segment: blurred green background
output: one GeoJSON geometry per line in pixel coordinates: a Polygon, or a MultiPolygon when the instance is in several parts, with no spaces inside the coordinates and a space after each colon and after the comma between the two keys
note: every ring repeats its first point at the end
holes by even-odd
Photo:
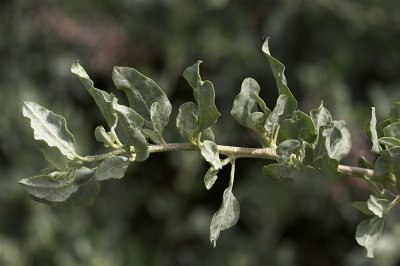
{"type": "Polygon", "coordinates": [[[131,165],[123,180],[103,182],[99,196],[92,206],[84,208],[55,208],[32,201],[16,181],[33,175],[46,166],[27,121],[21,115],[22,100],[32,100],[66,117],[69,127],[78,141],[80,154],[96,154],[104,151],[93,137],[93,129],[104,122],[92,100],[78,80],[70,74],[70,65],[78,59],[99,88],[119,94],[112,86],[111,73],[113,65],[134,67],[155,80],[167,93],[174,107],[166,137],[168,142],[183,142],[174,126],[178,108],[183,101],[193,100],[192,91],[180,75],[184,69],[200,59],[205,61],[201,66],[202,78],[212,80],[216,89],[216,103],[222,115],[214,129],[217,144],[258,147],[259,143],[252,133],[236,124],[229,115],[231,106],[243,79],[250,76],[256,79],[262,87],[262,96],[271,108],[277,95],[272,75],[261,49],[263,36],[270,36],[271,53],[286,65],[288,83],[304,111],[316,108],[323,101],[335,118],[348,120],[352,134],[353,150],[344,163],[355,164],[358,154],[373,159],[369,152],[370,144],[361,131],[369,119],[370,106],[376,106],[379,118],[383,118],[394,101],[400,99],[400,3],[396,0],[291,0],[281,1],[259,0],[211,0],[195,1],[173,0],[68,0],[1,0],[0,5],[0,266],[38,266],[199,265],[271,265],[284,266],[307,265],[400,265],[400,212],[394,211],[388,219],[373,261],[367,258],[354,239],[356,226],[364,217],[350,205],[354,200],[365,200],[368,196],[365,183],[350,177],[334,181],[319,177],[303,177],[292,183],[273,182],[262,177],[261,170],[266,161],[245,159],[238,161],[234,192],[241,205],[241,218],[235,227],[222,233],[215,250],[208,241],[209,221],[221,203],[222,193],[228,182],[229,169],[223,169],[214,188],[206,192],[202,179],[208,166],[194,153],[153,154],[148,161],[131,165]]]}

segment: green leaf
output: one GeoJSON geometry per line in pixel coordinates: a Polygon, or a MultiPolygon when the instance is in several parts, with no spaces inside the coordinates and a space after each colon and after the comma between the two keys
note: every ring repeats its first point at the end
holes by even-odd
{"type": "Polygon", "coordinates": [[[194,95],[198,105],[198,122],[197,133],[207,128],[216,123],[217,120],[220,115],[215,105],[215,93],[214,88],[212,83],[208,80],[204,81],[201,80],[199,67],[202,61],[196,61],[198,62],[188,68],[184,71],[183,76],[189,84],[193,89],[194,95]]]}
{"type": "Polygon", "coordinates": [[[400,187],[400,147],[395,147],[388,150],[382,150],[379,157],[375,162],[374,180],[379,181],[385,183],[396,183],[399,189],[400,187]]]}
{"type": "Polygon", "coordinates": [[[95,139],[100,142],[104,143],[104,146],[107,147],[111,147],[116,144],[113,143],[115,142],[113,137],[112,134],[111,134],[107,132],[106,131],[103,126],[97,126],[94,131],[95,139]]]}
{"type": "Polygon", "coordinates": [[[278,135],[278,143],[288,139],[303,140],[311,144],[316,138],[316,129],[312,120],[311,117],[300,111],[296,111],[293,116],[293,118],[285,119],[281,124],[278,135]]]}
{"type": "Polygon", "coordinates": [[[375,107],[371,107],[372,110],[371,115],[371,119],[369,125],[369,129],[371,134],[372,146],[371,151],[378,153],[382,149],[379,144],[378,139],[378,134],[376,129],[376,125],[377,121],[376,118],[375,107]]]}
{"type": "Polygon", "coordinates": [[[373,169],[374,169],[374,165],[365,158],[366,157],[360,156],[357,161],[358,166],[362,168],[373,169]]]}
{"type": "Polygon", "coordinates": [[[399,138],[389,137],[381,137],[383,138],[379,138],[378,141],[381,144],[389,146],[389,148],[393,147],[400,146],[400,140],[399,138]]]}
{"type": "Polygon", "coordinates": [[[100,181],[109,179],[114,178],[118,179],[122,178],[125,174],[130,163],[130,162],[126,157],[120,156],[114,156],[108,158],[101,162],[97,169],[96,170],[95,175],[96,179],[100,181]]]}
{"type": "Polygon", "coordinates": [[[156,112],[159,115],[158,122],[165,126],[168,122],[172,109],[171,105],[166,95],[156,83],[151,79],[145,76],[133,68],[123,67],[114,67],[112,75],[115,86],[120,90],[124,91],[130,104],[130,107],[144,119],[144,127],[153,130],[153,122],[151,112],[152,105],[157,102],[159,104],[153,112],[153,117],[156,112]]]}
{"type": "Polygon", "coordinates": [[[247,118],[247,122],[246,120],[247,127],[253,130],[259,135],[263,135],[266,131],[266,130],[264,127],[266,120],[268,116],[264,113],[260,112],[252,112],[247,118]]]}
{"type": "Polygon", "coordinates": [[[366,215],[367,215],[371,216],[375,214],[368,208],[368,206],[367,202],[355,202],[354,201],[353,206],[356,208],[361,212],[366,215]]]}
{"type": "Polygon", "coordinates": [[[50,202],[62,202],[66,200],[76,191],[78,187],[74,182],[74,173],[62,172],[57,171],[47,175],[41,175],[28,178],[20,180],[19,182],[29,194],[36,198],[46,200],[50,202]]]}
{"type": "Polygon", "coordinates": [[[117,116],[113,109],[113,103],[117,103],[117,100],[113,94],[109,94],[106,92],[98,89],[94,87],[94,84],[82,66],[76,61],[71,67],[71,72],[77,76],[95,101],[105,119],[110,127],[111,128],[115,128],[117,123],[117,116]]]}
{"type": "Polygon", "coordinates": [[[206,161],[210,163],[212,167],[216,170],[218,170],[222,168],[222,165],[219,157],[219,153],[217,145],[213,142],[208,140],[205,140],[201,146],[200,144],[200,151],[202,156],[206,161]]]}
{"type": "Polygon", "coordinates": [[[78,171],[75,177],[75,182],[78,186],[78,189],[64,202],[58,203],[54,205],[59,206],[70,207],[81,206],[86,206],[91,205],[94,201],[97,195],[100,190],[100,186],[98,182],[95,177],[95,169],[91,169],[86,167],[81,167],[78,171]]]}
{"type": "Polygon", "coordinates": [[[292,154],[297,154],[299,149],[301,145],[300,141],[292,139],[291,139],[281,142],[277,147],[276,152],[279,157],[278,160],[279,163],[287,164],[290,163],[292,154]]]}
{"type": "Polygon", "coordinates": [[[40,141],[44,141],[48,146],[57,148],[61,153],[71,160],[75,159],[76,154],[74,149],[75,141],[73,135],[68,131],[65,119],[61,116],[56,114],[49,110],[33,102],[25,101],[23,108],[23,115],[30,119],[31,126],[34,131],[34,138],[40,141]]]}
{"type": "Polygon", "coordinates": [[[332,117],[329,111],[324,107],[322,101],[321,104],[318,109],[314,109],[310,111],[310,114],[313,121],[318,134],[320,127],[331,125],[332,117]]]}
{"type": "MultiPolygon", "coordinates": [[[[235,97],[233,105],[231,112],[232,117],[240,124],[243,126],[255,129],[256,132],[259,132],[258,125],[262,123],[255,122],[261,120],[261,122],[265,122],[264,113],[258,112],[258,105],[269,115],[270,111],[265,105],[264,101],[258,96],[260,89],[259,85],[254,79],[250,78],[245,78],[242,84],[240,93],[235,97]]],[[[264,131],[262,125],[261,126],[261,131],[264,131]]]]}
{"type": "Polygon", "coordinates": [[[274,164],[270,164],[263,167],[263,175],[268,178],[275,179],[283,181],[293,181],[292,176],[292,169],[282,164],[276,163],[272,163],[274,164]]]}
{"type": "Polygon", "coordinates": [[[378,240],[381,234],[384,224],[384,219],[375,216],[373,218],[362,221],[358,226],[356,232],[356,239],[359,245],[360,245],[366,248],[367,254],[368,257],[372,258],[374,257],[373,253],[376,246],[378,240]]]}
{"type": "Polygon", "coordinates": [[[151,106],[150,110],[151,120],[153,125],[154,131],[158,137],[158,141],[154,142],[157,144],[165,144],[165,142],[162,135],[164,129],[168,123],[169,115],[167,116],[164,115],[164,110],[161,105],[157,102],[154,102],[151,106]]]}
{"type": "Polygon", "coordinates": [[[313,147],[308,143],[304,141],[302,141],[301,146],[299,150],[299,159],[302,165],[305,166],[311,165],[313,161],[313,147]]]}
{"type": "Polygon", "coordinates": [[[288,106],[287,111],[285,115],[291,114],[292,113],[296,110],[297,106],[297,102],[293,96],[289,88],[288,89],[286,78],[284,74],[285,66],[279,61],[273,57],[271,56],[268,43],[269,39],[270,38],[266,38],[265,42],[263,43],[262,50],[263,52],[266,56],[268,60],[279,91],[279,95],[286,95],[288,99],[287,100],[288,104],[286,105],[288,106]]]}
{"type": "Polygon", "coordinates": [[[176,122],[176,126],[178,130],[182,136],[188,139],[192,142],[195,142],[196,134],[198,130],[198,109],[196,104],[192,102],[186,102],[180,106],[179,111],[176,122]]]}
{"type": "Polygon", "coordinates": [[[140,162],[145,160],[149,157],[149,153],[147,143],[145,138],[141,130],[142,125],[143,127],[143,118],[132,109],[128,107],[122,105],[114,104],[114,109],[116,112],[120,121],[121,125],[130,144],[134,145],[136,156],[135,160],[140,162]]]}
{"type": "Polygon", "coordinates": [[[338,161],[331,157],[331,143],[336,137],[340,135],[340,131],[336,127],[331,126],[327,127],[324,127],[320,130],[317,144],[314,149],[314,160],[312,164],[315,167],[320,170],[326,175],[330,177],[336,177],[337,173],[338,161]]]}
{"type": "Polygon", "coordinates": [[[348,130],[346,122],[342,120],[338,121],[332,121],[332,125],[339,131],[334,130],[330,136],[330,154],[329,152],[330,157],[335,159],[339,161],[349,154],[352,145],[351,140],[351,136],[349,130],[348,130]],[[341,133],[339,134],[334,134],[336,133],[341,133]]]}
{"type": "Polygon", "coordinates": [[[393,137],[399,140],[400,140],[400,122],[395,122],[389,125],[384,128],[383,129],[384,137],[393,137]]]}
{"type": "Polygon", "coordinates": [[[391,108],[390,110],[389,117],[392,123],[393,122],[400,122],[400,102],[396,102],[391,108]]]}
{"type": "Polygon", "coordinates": [[[240,208],[239,203],[235,197],[232,192],[232,188],[231,186],[224,190],[222,204],[219,210],[213,215],[210,226],[210,241],[215,248],[216,242],[219,237],[221,231],[229,228],[236,224],[239,218],[240,212],[240,208]]]}
{"type": "Polygon", "coordinates": [[[206,173],[204,177],[204,180],[205,186],[207,190],[211,189],[211,188],[214,184],[218,177],[217,175],[219,171],[220,170],[217,170],[212,167],[210,167],[206,173]]]}
{"type": "Polygon", "coordinates": [[[389,204],[389,200],[385,199],[376,198],[375,196],[371,195],[367,202],[368,209],[375,215],[381,218],[382,218],[385,213],[387,212],[387,208],[389,204]]]}
{"type": "Polygon", "coordinates": [[[214,141],[214,134],[210,128],[206,128],[208,129],[204,129],[201,133],[201,139],[200,137],[201,142],[204,142],[206,140],[214,141]]]}

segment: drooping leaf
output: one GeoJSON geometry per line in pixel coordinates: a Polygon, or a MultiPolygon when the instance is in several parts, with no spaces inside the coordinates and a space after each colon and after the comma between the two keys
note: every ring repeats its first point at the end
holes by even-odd
{"type": "Polygon", "coordinates": [[[215,105],[215,93],[214,88],[212,83],[208,80],[204,81],[201,80],[199,66],[200,68],[201,61],[196,61],[198,62],[189,67],[184,71],[183,76],[187,81],[192,88],[193,88],[194,96],[197,102],[198,108],[198,123],[197,132],[200,132],[216,123],[217,120],[220,115],[215,105]]]}
{"type": "Polygon", "coordinates": [[[130,163],[130,162],[126,157],[120,156],[114,156],[106,159],[102,162],[100,164],[97,168],[95,174],[96,179],[100,181],[109,179],[114,178],[119,179],[123,177],[130,163]]]}
{"type": "Polygon", "coordinates": [[[263,167],[263,175],[268,178],[284,181],[292,181],[292,169],[282,164],[277,163],[273,163],[267,165],[263,167]]]}
{"type": "Polygon", "coordinates": [[[400,122],[395,122],[389,125],[384,128],[383,129],[384,137],[392,137],[397,139],[400,140],[400,122]]]}
{"type": "Polygon", "coordinates": [[[367,215],[371,216],[375,214],[368,208],[368,206],[367,202],[361,202],[357,201],[359,202],[355,202],[354,201],[353,206],[356,208],[361,212],[366,215],[367,215]]]}
{"type": "Polygon", "coordinates": [[[280,163],[287,164],[291,161],[291,157],[293,153],[294,154],[298,153],[298,151],[301,145],[300,141],[293,139],[289,139],[280,143],[277,147],[276,152],[279,157],[277,161],[280,163]]]}
{"type": "Polygon", "coordinates": [[[112,76],[115,86],[120,90],[124,91],[130,104],[130,107],[144,119],[144,127],[153,130],[153,121],[151,118],[151,107],[156,101],[159,105],[156,107],[157,111],[152,111],[159,115],[158,121],[165,126],[168,122],[172,109],[171,105],[166,95],[156,83],[151,79],[145,76],[133,68],[123,67],[114,67],[112,76]]]}
{"type": "Polygon", "coordinates": [[[385,213],[386,213],[388,205],[389,205],[389,200],[385,199],[376,198],[375,196],[371,195],[367,202],[367,206],[370,211],[375,215],[381,218],[382,218],[385,213]]]}
{"type": "Polygon", "coordinates": [[[393,122],[400,122],[400,102],[396,102],[391,108],[390,110],[389,117],[392,123],[393,122]]]}
{"type": "Polygon", "coordinates": [[[114,104],[114,109],[117,114],[122,127],[130,144],[134,145],[136,157],[135,160],[140,162],[145,160],[149,157],[149,153],[147,143],[145,138],[141,130],[144,121],[143,118],[132,109],[128,107],[122,105],[114,104]]]}
{"type": "Polygon", "coordinates": [[[296,111],[293,116],[293,118],[289,118],[284,120],[281,124],[278,135],[278,143],[288,139],[303,140],[311,144],[316,138],[316,129],[312,120],[311,117],[300,111],[296,111]]]}
{"type": "Polygon", "coordinates": [[[383,138],[379,138],[378,141],[379,143],[385,145],[390,147],[388,148],[397,147],[395,146],[399,147],[400,145],[400,139],[392,137],[381,137],[383,138]]]}
{"type": "Polygon", "coordinates": [[[210,226],[210,241],[215,248],[216,242],[219,237],[221,231],[229,228],[236,224],[239,218],[240,212],[240,208],[239,203],[235,197],[232,192],[232,188],[231,186],[224,190],[222,204],[219,210],[213,215],[210,226]]]}
{"type": "Polygon", "coordinates": [[[75,183],[78,187],[78,189],[64,202],[54,204],[57,206],[73,207],[80,206],[87,206],[92,204],[96,198],[97,195],[100,190],[100,186],[99,183],[94,176],[95,174],[95,169],[91,169],[86,167],[81,167],[78,171],[75,177],[75,183]]]}
{"type": "Polygon", "coordinates": [[[369,125],[369,129],[371,134],[372,146],[371,151],[378,153],[381,149],[381,148],[378,141],[378,134],[376,129],[376,125],[377,121],[376,118],[375,107],[372,107],[371,115],[371,119],[369,125]]]}
{"type": "Polygon", "coordinates": [[[210,163],[212,167],[216,170],[220,170],[222,167],[222,165],[219,157],[219,153],[217,145],[214,142],[207,140],[206,139],[200,147],[200,151],[202,156],[206,161],[210,163]]]}
{"type": "Polygon", "coordinates": [[[360,245],[366,248],[367,254],[368,257],[373,258],[374,256],[374,250],[376,246],[378,240],[381,234],[384,224],[384,219],[376,216],[375,217],[362,221],[358,226],[356,232],[356,239],[359,245],[360,245]]]}
{"type": "Polygon", "coordinates": [[[105,119],[110,127],[111,128],[115,128],[117,123],[117,116],[113,109],[113,104],[117,102],[117,100],[115,96],[104,91],[98,89],[94,87],[94,84],[82,66],[76,61],[71,67],[71,72],[77,76],[95,101],[105,119]]]}
{"type": "Polygon", "coordinates": [[[180,106],[179,111],[176,122],[176,126],[181,135],[186,138],[193,142],[196,137],[196,133],[198,130],[198,109],[196,104],[192,102],[187,102],[183,104],[180,106]]]}
{"type": "Polygon", "coordinates": [[[75,158],[76,154],[74,149],[75,141],[73,135],[68,131],[65,119],[61,116],[56,114],[49,110],[33,102],[25,101],[23,108],[23,115],[30,119],[31,126],[34,131],[34,138],[40,141],[44,141],[48,146],[57,148],[61,153],[71,160],[75,158]]]}
{"type": "Polygon", "coordinates": [[[204,180],[205,186],[207,190],[211,189],[211,188],[214,184],[218,177],[217,175],[219,171],[220,170],[217,170],[212,167],[210,167],[206,173],[204,177],[204,180]]]}
{"type": "Polygon", "coordinates": [[[318,134],[320,127],[331,125],[332,117],[330,113],[323,105],[323,103],[322,102],[318,109],[314,109],[310,111],[310,114],[318,134]]]}
{"type": "Polygon", "coordinates": [[[271,56],[268,43],[269,38],[266,38],[265,42],[263,43],[262,50],[263,52],[266,56],[268,60],[274,77],[279,91],[279,95],[283,95],[282,94],[287,96],[287,107],[285,115],[291,114],[292,113],[296,110],[297,106],[297,102],[293,96],[289,88],[288,89],[286,78],[284,74],[285,66],[279,61],[273,57],[271,56]]]}
{"type": "Polygon", "coordinates": [[[22,185],[27,192],[34,197],[52,202],[62,202],[66,200],[77,190],[78,186],[74,183],[74,179],[75,173],[61,172],[54,172],[48,175],[41,175],[28,178],[20,180],[18,184],[22,185]]]}

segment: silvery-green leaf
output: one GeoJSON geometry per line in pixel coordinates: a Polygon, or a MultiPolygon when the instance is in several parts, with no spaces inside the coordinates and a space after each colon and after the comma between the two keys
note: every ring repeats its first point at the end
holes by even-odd
{"type": "Polygon", "coordinates": [[[214,141],[214,135],[213,131],[209,128],[202,130],[201,133],[201,137],[200,139],[203,143],[205,140],[214,141]]]}
{"type": "Polygon", "coordinates": [[[373,169],[374,169],[374,165],[370,162],[363,156],[360,156],[357,161],[358,166],[362,168],[373,169]]]}
{"type": "Polygon", "coordinates": [[[368,257],[373,258],[374,256],[373,252],[376,246],[378,240],[381,234],[384,224],[384,219],[376,216],[369,219],[362,221],[358,226],[356,232],[356,239],[359,245],[360,245],[366,248],[367,254],[368,257]]]}
{"type": "Polygon", "coordinates": [[[140,162],[145,160],[149,157],[149,153],[147,143],[145,138],[141,130],[144,121],[143,118],[132,109],[128,107],[122,105],[114,104],[114,109],[118,116],[121,125],[130,144],[134,145],[136,156],[135,160],[140,162]]]}
{"type": "Polygon", "coordinates": [[[247,118],[247,119],[246,123],[247,127],[253,130],[258,134],[261,135],[265,133],[265,129],[264,127],[266,120],[268,117],[269,116],[262,112],[253,112],[252,114],[251,112],[247,118]]]}
{"type": "Polygon", "coordinates": [[[232,192],[232,187],[228,187],[223,194],[223,199],[222,204],[219,210],[213,215],[210,226],[210,240],[214,247],[216,246],[216,242],[219,237],[221,231],[229,228],[236,224],[239,218],[240,212],[240,208],[239,203],[235,197],[232,192]]]}
{"type": "Polygon", "coordinates": [[[285,66],[279,61],[275,58],[271,56],[268,43],[269,38],[266,38],[265,42],[263,43],[262,50],[268,60],[279,91],[279,95],[286,95],[288,99],[287,100],[287,106],[286,115],[293,113],[296,110],[297,106],[297,102],[287,85],[287,83],[286,78],[284,74],[285,66]]]}
{"type": "Polygon", "coordinates": [[[95,169],[91,169],[86,167],[82,167],[78,169],[75,178],[75,183],[78,187],[76,191],[65,201],[60,203],[52,204],[58,206],[66,206],[70,207],[81,206],[86,206],[91,205],[94,201],[99,191],[100,191],[100,187],[99,183],[94,176],[95,172],[95,169]]]}
{"type": "Polygon", "coordinates": [[[222,168],[222,165],[219,157],[219,153],[217,145],[214,142],[207,140],[206,139],[200,147],[201,154],[204,159],[211,164],[212,167],[216,170],[218,170],[222,168]]]}
{"type": "Polygon", "coordinates": [[[395,146],[399,147],[400,145],[400,138],[388,137],[381,137],[383,138],[379,138],[378,141],[381,144],[389,146],[390,148],[393,147],[397,147],[395,146]]]}
{"type": "Polygon", "coordinates": [[[369,124],[369,128],[371,135],[372,144],[373,144],[371,149],[373,152],[380,153],[378,152],[382,149],[379,144],[378,140],[378,136],[376,128],[376,122],[377,122],[376,118],[375,107],[371,107],[371,119],[369,124]]]}
{"type": "Polygon", "coordinates": [[[382,218],[385,213],[386,213],[388,205],[389,205],[389,200],[385,199],[376,198],[375,196],[371,195],[367,202],[368,209],[377,216],[381,218],[382,218]]]}
{"type": "Polygon", "coordinates": [[[297,154],[299,149],[301,145],[300,141],[292,139],[288,139],[280,143],[277,147],[276,152],[279,157],[278,162],[280,163],[287,164],[290,162],[292,153],[293,154],[297,154]]]}
{"type": "Polygon", "coordinates": [[[69,176],[67,172],[56,172],[51,175],[44,175],[36,176],[20,180],[18,184],[22,185],[27,192],[34,197],[52,202],[62,202],[66,200],[77,190],[78,186],[74,182],[74,176],[69,176]]]}
{"type": "MultiPolygon", "coordinates": [[[[339,161],[349,154],[351,147],[352,143],[351,142],[351,136],[349,130],[348,130],[346,122],[342,120],[338,121],[332,121],[332,125],[339,130],[340,134],[341,135],[337,135],[333,134],[330,137],[331,146],[329,156],[330,154],[330,157],[335,159],[339,161]]],[[[334,132],[332,133],[336,132],[338,131],[332,131],[334,132]]]]}
{"type": "Polygon", "coordinates": [[[366,215],[370,215],[371,216],[375,214],[368,208],[368,206],[367,202],[355,202],[354,201],[353,206],[356,208],[364,214],[366,215]]]}
{"type": "Polygon", "coordinates": [[[56,147],[52,147],[48,146],[45,142],[41,141],[40,140],[40,144],[39,149],[42,153],[47,161],[52,165],[59,170],[66,168],[69,162],[68,158],[59,151],[56,147]]]}
{"type": "Polygon", "coordinates": [[[123,177],[130,163],[130,162],[126,157],[120,156],[114,156],[106,159],[102,162],[100,164],[97,168],[95,174],[96,179],[100,181],[109,179],[114,178],[119,179],[123,177]]]}
{"type": "Polygon", "coordinates": [[[115,128],[117,121],[117,116],[114,111],[112,106],[117,100],[113,94],[109,94],[106,92],[98,89],[94,87],[94,84],[82,66],[76,61],[71,68],[71,72],[77,76],[95,101],[105,119],[110,127],[111,128],[115,128]]]}
{"type": "Polygon", "coordinates": [[[144,128],[153,129],[153,125],[151,115],[151,105],[156,102],[160,105],[157,107],[157,113],[160,117],[158,119],[163,122],[161,123],[167,125],[172,109],[171,105],[166,95],[156,83],[151,79],[145,76],[133,68],[123,67],[114,67],[112,76],[115,86],[120,90],[124,91],[130,104],[130,107],[144,119],[144,128]]]}
{"type": "Polygon", "coordinates": [[[179,111],[176,122],[176,126],[181,135],[186,138],[190,140],[193,140],[193,138],[197,131],[198,127],[198,108],[196,104],[192,102],[187,102],[183,104],[180,106],[179,111]]]}
{"type": "Polygon", "coordinates": [[[219,171],[220,170],[216,170],[212,167],[210,167],[206,173],[204,177],[204,180],[205,186],[207,190],[211,189],[211,188],[214,184],[218,177],[217,175],[219,171]]]}
{"type": "Polygon", "coordinates": [[[168,123],[169,115],[167,116],[164,115],[164,110],[158,102],[154,102],[151,106],[150,111],[151,119],[153,126],[154,131],[157,135],[159,141],[155,143],[158,144],[164,144],[165,142],[162,136],[163,131],[165,127],[168,123]]]}
{"type": "Polygon", "coordinates": [[[34,138],[37,140],[44,141],[48,146],[52,147],[56,147],[63,155],[67,156],[68,159],[73,160],[76,154],[74,149],[75,141],[73,135],[68,131],[65,119],[61,116],[56,114],[49,110],[33,102],[25,101],[23,108],[23,115],[30,119],[31,126],[34,131],[34,138]]]}
{"type": "Polygon", "coordinates": [[[163,139],[160,139],[160,136],[157,134],[152,130],[146,128],[142,128],[141,131],[145,138],[146,138],[157,144],[159,144],[164,143],[163,139]]]}
{"type": "Polygon", "coordinates": [[[285,118],[285,114],[287,109],[288,100],[288,96],[282,94],[278,97],[276,105],[266,120],[265,124],[264,126],[268,133],[272,135],[273,135],[276,129],[279,125],[281,121],[285,118]]]}
{"type": "Polygon", "coordinates": [[[390,110],[389,117],[392,123],[393,122],[400,122],[400,102],[396,102],[391,108],[390,110]]]}
{"type": "Polygon", "coordinates": [[[384,137],[392,137],[396,138],[400,140],[400,122],[394,122],[384,128],[383,129],[384,137]]]}
{"type": "Polygon", "coordinates": [[[112,136],[107,132],[106,131],[103,126],[97,126],[94,131],[95,139],[100,142],[104,143],[105,147],[110,147],[114,144],[114,140],[112,136]]]}
{"type": "Polygon", "coordinates": [[[296,111],[293,115],[292,118],[288,118],[282,121],[279,131],[278,136],[278,143],[288,139],[303,140],[311,144],[316,138],[316,129],[311,117],[300,111],[296,111]]]}
{"type": "Polygon", "coordinates": [[[267,165],[263,167],[263,175],[268,178],[284,181],[288,180],[292,182],[292,171],[289,167],[282,164],[277,163],[273,163],[267,165]]]}
{"type": "Polygon", "coordinates": [[[335,177],[337,173],[338,161],[331,157],[331,140],[336,138],[332,136],[340,136],[340,131],[336,127],[330,126],[325,126],[320,129],[319,133],[318,142],[314,149],[314,159],[312,165],[316,168],[320,170],[326,175],[330,177],[335,177]]]}
{"type": "Polygon", "coordinates": [[[393,147],[388,150],[384,150],[380,151],[380,155],[375,162],[374,175],[374,180],[378,181],[385,183],[392,183],[396,182],[399,189],[400,187],[400,147],[393,147]]]}
{"type": "Polygon", "coordinates": [[[198,123],[197,132],[200,132],[216,123],[217,120],[220,115],[215,105],[215,93],[214,88],[212,83],[208,80],[204,81],[201,80],[199,67],[202,61],[198,61],[198,62],[191,66],[186,69],[183,74],[184,77],[192,88],[193,88],[194,96],[197,102],[198,108],[198,123]]]}
{"type": "Polygon", "coordinates": [[[314,109],[310,111],[310,114],[318,134],[320,127],[331,125],[332,117],[330,113],[323,105],[323,103],[322,102],[318,109],[314,109]]]}

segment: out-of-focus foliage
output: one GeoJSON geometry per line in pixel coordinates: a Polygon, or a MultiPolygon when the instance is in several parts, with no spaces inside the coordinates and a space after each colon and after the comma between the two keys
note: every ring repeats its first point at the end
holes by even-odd
{"type": "MultiPolygon", "coordinates": [[[[181,0],[81,1],[44,1],[4,0],[0,5],[0,265],[11,266],[24,265],[205,265],[314,265],[396,265],[399,260],[399,220],[395,212],[388,218],[383,236],[378,244],[374,261],[367,260],[352,236],[361,215],[350,204],[356,199],[367,198],[364,184],[348,177],[338,182],[315,177],[298,180],[291,184],[270,181],[261,177],[263,161],[239,159],[234,192],[241,205],[241,216],[237,226],[221,236],[216,249],[211,249],[206,237],[212,214],[221,204],[221,195],[229,180],[229,173],[223,170],[210,192],[205,190],[202,178],[208,169],[194,153],[154,155],[139,166],[131,165],[125,178],[117,182],[107,180],[94,204],[86,208],[54,208],[31,201],[17,184],[19,179],[33,174],[46,166],[32,138],[28,123],[20,112],[23,100],[35,101],[66,117],[77,141],[76,148],[80,154],[101,152],[92,136],[95,126],[103,122],[92,100],[68,69],[78,58],[90,73],[97,87],[107,90],[113,85],[110,76],[114,65],[134,67],[154,79],[167,93],[174,107],[173,121],[179,105],[191,98],[192,90],[181,77],[184,68],[199,59],[204,60],[201,76],[214,82],[216,93],[216,102],[222,116],[214,129],[217,143],[251,147],[259,145],[253,133],[239,127],[229,115],[234,96],[240,91],[241,81],[248,76],[254,77],[263,89],[260,94],[270,108],[276,96],[273,77],[260,51],[263,35],[271,36],[271,50],[287,67],[288,83],[303,109],[308,110],[317,108],[322,100],[334,116],[348,121],[353,138],[353,149],[347,161],[354,165],[356,155],[371,156],[361,130],[369,118],[371,105],[376,106],[378,119],[387,114],[394,101],[400,99],[400,4],[396,1],[361,0],[357,1],[301,0],[292,1],[230,0],[186,1],[181,0]]],[[[169,142],[182,141],[180,134],[169,125],[164,133],[169,142]]]]}

